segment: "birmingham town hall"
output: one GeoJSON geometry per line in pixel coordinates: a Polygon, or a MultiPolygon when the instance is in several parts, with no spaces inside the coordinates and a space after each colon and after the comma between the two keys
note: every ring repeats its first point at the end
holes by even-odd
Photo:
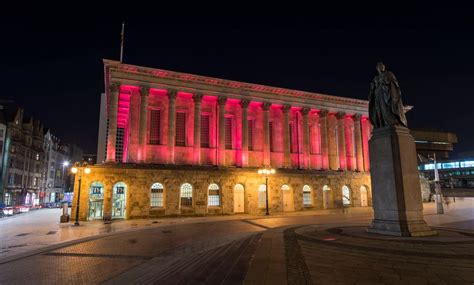
{"type": "Polygon", "coordinates": [[[102,97],[98,161],[103,160],[101,164],[91,166],[91,173],[83,175],[80,181],[76,176],[76,192],[81,181],[80,220],[91,220],[104,218],[123,219],[186,215],[206,215],[247,213],[256,214],[266,212],[266,190],[265,177],[258,173],[258,169],[271,167],[277,171],[268,177],[268,204],[270,213],[316,209],[371,206],[368,141],[372,128],[367,118],[368,101],[239,82],[131,65],[104,59],[105,81],[105,93],[102,97]]]}

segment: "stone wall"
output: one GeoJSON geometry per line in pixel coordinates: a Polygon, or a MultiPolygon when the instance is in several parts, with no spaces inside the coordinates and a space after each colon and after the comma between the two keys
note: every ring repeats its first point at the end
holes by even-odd
{"type": "MultiPolygon", "coordinates": [[[[241,183],[244,187],[244,212],[252,214],[264,213],[265,209],[258,206],[259,193],[258,189],[261,184],[265,184],[265,178],[259,175],[256,168],[230,168],[178,166],[174,167],[143,165],[99,165],[91,167],[91,173],[82,175],[80,205],[80,220],[87,220],[89,208],[89,195],[90,187],[93,182],[100,182],[104,187],[104,215],[110,215],[112,206],[112,194],[114,185],[119,182],[123,182],[127,185],[126,190],[126,218],[142,218],[164,216],[234,214],[234,186],[241,183]],[[150,208],[150,187],[156,181],[164,185],[164,208],[150,208]],[[180,207],[180,188],[183,183],[190,183],[193,187],[192,207],[180,207]],[[208,206],[208,186],[212,183],[216,183],[220,189],[220,206],[208,206]]],[[[365,186],[368,190],[368,205],[371,205],[370,175],[366,173],[333,171],[299,170],[290,170],[278,169],[275,174],[269,177],[269,213],[284,211],[283,198],[281,187],[285,184],[289,186],[293,198],[294,210],[298,211],[310,209],[323,209],[323,186],[327,184],[331,188],[330,195],[329,208],[342,207],[342,186],[347,185],[351,191],[351,206],[357,207],[361,206],[360,187],[365,186]],[[312,206],[303,206],[303,185],[309,185],[311,189],[312,206]]],[[[75,185],[74,189],[78,189],[78,175],[76,175],[75,185]]],[[[76,200],[74,201],[72,213],[75,213],[76,200]]]]}

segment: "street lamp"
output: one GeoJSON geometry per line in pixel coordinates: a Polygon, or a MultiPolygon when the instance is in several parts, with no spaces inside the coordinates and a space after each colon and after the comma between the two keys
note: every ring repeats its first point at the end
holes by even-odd
{"type": "Polygon", "coordinates": [[[62,180],[63,194],[65,191],[65,178],[64,180],[65,168],[67,168],[69,165],[69,161],[65,161],[63,162],[62,177],[61,176],[62,180]]]}
{"type": "Polygon", "coordinates": [[[265,195],[266,193],[266,214],[264,215],[269,215],[268,204],[268,176],[275,173],[275,169],[271,168],[264,168],[258,170],[258,174],[263,175],[264,175],[266,182],[265,195]]]}
{"type": "Polygon", "coordinates": [[[82,175],[85,174],[89,174],[92,170],[86,166],[88,166],[87,162],[75,162],[73,168],[72,166],[71,171],[74,175],[78,174],[79,175],[78,184],[78,190],[76,210],[76,214],[74,226],[79,226],[79,207],[80,203],[81,183],[82,175]]]}

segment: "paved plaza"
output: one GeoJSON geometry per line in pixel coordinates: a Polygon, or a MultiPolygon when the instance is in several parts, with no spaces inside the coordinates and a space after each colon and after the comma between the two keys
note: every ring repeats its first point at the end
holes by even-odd
{"type": "Polygon", "coordinates": [[[0,220],[0,284],[95,284],[99,283],[120,284],[287,284],[472,284],[474,280],[474,198],[464,198],[445,206],[445,215],[437,215],[434,203],[424,204],[424,212],[427,223],[438,231],[438,237],[400,238],[366,234],[365,229],[372,219],[372,208],[352,208],[344,213],[340,210],[299,212],[274,215],[269,217],[248,215],[116,221],[109,225],[98,222],[84,222],[78,227],[58,223],[60,211],[56,209],[45,209],[0,220]]]}

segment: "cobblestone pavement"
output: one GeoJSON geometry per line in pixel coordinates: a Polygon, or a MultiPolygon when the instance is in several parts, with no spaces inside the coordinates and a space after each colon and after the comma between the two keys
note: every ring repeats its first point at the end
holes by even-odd
{"type": "Polygon", "coordinates": [[[48,246],[27,252],[12,250],[8,256],[0,257],[0,284],[96,284],[100,283],[117,284],[337,284],[472,284],[474,280],[474,229],[472,225],[474,214],[474,199],[464,199],[450,205],[445,215],[435,215],[435,203],[425,204],[425,218],[430,226],[436,226],[439,234],[436,238],[397,238],[368,234],[364,230],[373,215],[369,208],[355,208],[344,214],[340,211],[310,211],[266,216],[232,216],[122,221],[107,225],[100,223],[84,223],[79,227],[55,225],[60,227],[55,234],[46,234],[54,229],[54,223],[37,220],[33,228],[5,226],[5,220],[0,221],[0,238],[4,235],[9,244],[40,241],[48,246]],[[70,235],[62,235],[63,230],[70,235]],[[457,229],[464,230],[461,234],[457,229]]]}

